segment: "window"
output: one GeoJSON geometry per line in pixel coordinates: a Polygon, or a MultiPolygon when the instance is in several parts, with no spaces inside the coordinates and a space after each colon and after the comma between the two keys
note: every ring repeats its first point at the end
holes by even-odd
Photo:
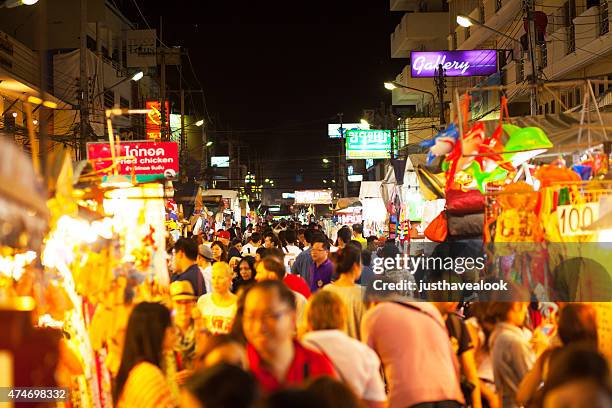
{"type": "Polygon", "coordinates": [[[551,102],[551,113],[555,113],[555,102],[557,101],[553,100],[551,102]]]}
{"type": "Polygon", "coordinates": [[[540,105],[538,111],[539,109],[539,115],[542,115],[543,113],[543,109],[542,105],[540,105]]]}
{"type": "Polygon", "coordinates": [[[543,106],[545,106],[545,112],[543,113],[548,114],[549,112],[549,104],[547,103],[543,106]]]}
{"type": "Polygon", "coordinates": [[[562,104],[566,107],[568,107],[566,94],[564,93],[562,93],[561,96],[561,100],[562,104]]]}
{"type": "Polygon", "coordinates": [[[502,0],[495,0],[495,11],[497,12],[502,8],[503,4],[502,5],[502,0]]]}
{"type": "Polygon", "coordinates": [[[120,97],[120,108],[124,109],[128,109],[130,108],[129,104],[129,100],[123,97],[120,97]]]}
{"type": "Polygon", "coordinates": [[[104,107],[107,108],[113,108],[114,106],[114,98],[115,96],[114,91],[110,90],[105,90],[104,93],[104,107]]]}
{"type": "Polygon", "coordinates": [[[581,98],[581,93],[580,89],[576,89],[575,93],[576,95],[576,105],[577,105],[582,103],[581,98]]]}
{"type": "Polygon", "coordinates": [[[573,92],[569,92],[568,95],[568,107],[572,108],[573,106],[574,108],[573,97],[573,92]]]}
{"type": "Polygon", "coordinates": [[[605,85],[601,83],[602,84],[598,84],[598,95],[601,95],[605,93],[605,85]]]}

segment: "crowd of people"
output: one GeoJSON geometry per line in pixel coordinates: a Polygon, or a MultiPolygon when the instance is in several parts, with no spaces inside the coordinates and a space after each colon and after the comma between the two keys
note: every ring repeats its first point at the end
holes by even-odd
{"type": "Polygon", "coordinates": [[[363,237],[362,225],[341,227],[334,242],[315,224],[304,226],[293,222],[251,225],[242,234],[238,228],[223,230],[210,237],[197,231],[191,238],[179,238],[171,249],[171,304],[140,303],[134,306],[127,327],[120,366],[115,376],[113,395],[118,407],[385,407],[445,408],[580,407],[612,407],[609,366],[597,346],[598,331],[595,310],[588,304],[542,304],[511,301],[471,302],[425,302],[403,297],[372,298],[366,288],[372,279],[372,258],[396,255],[387,245],[378,248],[379,240],[363,237]]]}

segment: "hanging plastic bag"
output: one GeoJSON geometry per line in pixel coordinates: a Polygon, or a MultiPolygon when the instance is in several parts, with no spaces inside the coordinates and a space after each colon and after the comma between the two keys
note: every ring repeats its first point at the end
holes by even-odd
{"type": "Polygon", "coordinates": [[[445,242],[448,235],[448,226],[447,222],[446,211],[442,211],[437,217],[433,219],[431,223],[425,228],[424,233],[425,237],[431,241],[436,242],[445,242]]]}

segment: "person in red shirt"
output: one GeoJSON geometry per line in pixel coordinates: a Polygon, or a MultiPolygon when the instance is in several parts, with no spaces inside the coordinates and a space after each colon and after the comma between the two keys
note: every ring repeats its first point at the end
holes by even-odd
{"type": "Polygon", "coordinates": [[[336,378],[336,374],[332,364],[325,356],[306,348],[293,338],[296,325],[296,307],[294,294],[282,282],[275,280],[267,280],[254,285],[248,292],[245,299],[243,317],[243,330],[248,343],[247,348],[247,356],[250,368],[264,392],[269,393],[283,388],[301,385],[309,379],[327,375],[336,378]]]}

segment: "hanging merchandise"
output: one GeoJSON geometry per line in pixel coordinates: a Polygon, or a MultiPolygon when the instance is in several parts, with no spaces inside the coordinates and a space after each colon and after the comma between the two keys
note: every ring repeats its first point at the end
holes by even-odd
{"type": "Polygon", "coordinates": [[[435,200],[444,198],[445,194],[445,187],[446,179],[444,173],[434,174],[428,170],[423,166],[419,165],[416,170],[419,186],[419,190],[425,200],[435,200]]]}
{"type": "Polygon", "coordinates": [[[515,168],[554,146],[552,144],[543,130],[537,127],[529,127],[521,128],[517,126],[509,124],[504,124],[503,129],[510,136],[506,144],[503,156],[505,160],[510,161],[515,168]]]}
{"type": "Polygon", "coordinates": [[[543,188],[551,185],[554,183],[573,182],[577,182],[581,180],[577,173],[567,168],[556,165],[551,164],[549,165],[544,165],[538,168],[535,173],[535,177],[540,181],[540,187],[543,188]]]}
{"type": "Polygon", "coordinates": [[[495,242],[541,242],[543,239],[543,232],[540,224],[540,220],[536,211],[538,203],[538,193],[534,191],[532,186],[524,182],[518,182],[507,185],[497,197],[497,201],[500,207],[501,211],[497,218],[495,233],[495,242]]]}
{"type": "Polygon", "coordinates": [[[484,213],[463,214],[463,215],[452,214],[448,213],[447,219],[448,223],[448,235],[455,238],[464,238],[480,236],[483,234],[484,217],[484,213]]]}
{"type": "Polygon", "coordinates": [[[448,234],[448,228],[446,212],[442,211],[437,217],[433,219],[425,229],[424,232],[425,237],[431,241],[436,242],[442,242],[446,241],[448,234]]]}
{"type": "Polygon", "coordinates": [[[485,200],[484,195],[477,190],[470,190],[466,191],[458,190],[449,190],[446,195],[446,206],[447,210],[450,214],[459,215],[478,213],[484,211],[485,200]]]}
{"type": "Polygon", "coordinates": [[[430,149],[427,158],[426,164],[430,165],[436,157],[443,156],[449,154],[454,148],[458,138],[459,138],[459,133],[455,123],[451,123],[447,128],[439,132],[433,139],[421,142],[419,146],[425,147],[430,149]]]}

